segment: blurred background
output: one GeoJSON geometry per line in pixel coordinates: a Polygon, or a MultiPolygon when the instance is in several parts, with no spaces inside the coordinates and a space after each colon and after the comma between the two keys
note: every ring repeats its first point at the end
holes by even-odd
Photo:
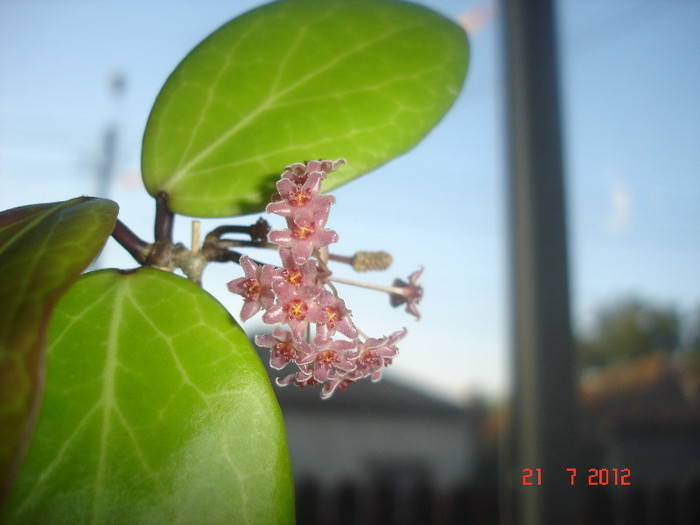
{"type": "MultiPolygon", "coordinates": [[[[400,354],[378,385],[358,384],[322,403],[316,391],[278,389],[288,431],[297,491],[300,523],[497,523],[502,514],[503,454],[514,375],[510,327],[509,224],[502,13],[498,3],[463,0],[422,0],[424,4],[462,23],[470,32],[471,62],[464,90],[447,116],[415,149],[338,190],[328,225],[341,235],[332,252],[350,256],[358,250],[387,250],[395,260],[388,271],[367,278],[384,285],[425,266],[420,322],[389,306],[387,296],[353,289],[341,290],[362,331],[382,335],[406,326],[410,332],[400,346],[400,354]]],[[[569,278],[582,461],[577,483],[586,483],[589,468],[605,469],[610,478],[600,487],[587,487],[583,499],[595,523],[695,523],[700,479],[700,146],[700,2],[685,0],[559,0],[556,4],[569,278]],[[612,478],[628,468],[630,486],[612,478]]],[[[120,219],[144,239],[151,241],[155,204],[142,187],[139,169],[140,144],[149,109],[168,75],[192,47],[226,21],[264,2],[209,0],[199,2],[171,1],[0,0],[0,210],[31,203],[58,201],[85,194],[109,197],[120,204],[120,219]]],[[[236,264],[209,266],[203,285],[237,316],[241,303],[225,289],[226,282],[242,274],[236,264]]],[[[135,267],[135,262],[111,239],[97,267],[135,267]]],[[[191,219],[177,217],[175,238],[189,245],[191,219]]],[[[228,220],[202,220],[204,233],[223,223],[252,224],[257,215],[228,220]]],[[[252,321],[243,326],[252,335],[266,328],[252,321]]],[[[339,267],[336,273],[353,279],[352,270],[339,267]]],[[[561,483],[569,483],[565,464],[561,483]]]]}

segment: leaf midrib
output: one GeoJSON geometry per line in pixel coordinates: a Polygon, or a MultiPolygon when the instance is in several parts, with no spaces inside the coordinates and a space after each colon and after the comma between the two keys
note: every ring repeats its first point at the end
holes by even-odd
{"type": "Polygon", "coordinates": [[[162,188],[166,191],[171,190],[182,178],[186,176],[191,168],[208,156],[250,122],[269,109],[273,108],[277,102],[287,94],[301,85],[314,79],[353,55],[389,38],[397,33],[416,28],[421,24],[413,24],[388,31],[368,40],[345,52],[338,55],[322,67],[311,72],[276,93],[272,91],[259,105],[244,118],[233,125],[176,171],[164,182],[162,188]]]}
{"type": "Polygon", "coordinates": [[[102,406],[102,427],[94,493],[92,502],[91,523],[97,523],[100,504],[102,499],[105,470],[107,462],[107,444],[109,437],[111,425],[111,411],[116,409],[115,394],[115,376],[118,363],[119,337],[120,325],[122,318],[125,298],[128,293],[128,285],[125,283],[115,288],[115,296],[106,343],[107,348],[102,376],[103,385],[101,397],[98,403],[102,406]]]}

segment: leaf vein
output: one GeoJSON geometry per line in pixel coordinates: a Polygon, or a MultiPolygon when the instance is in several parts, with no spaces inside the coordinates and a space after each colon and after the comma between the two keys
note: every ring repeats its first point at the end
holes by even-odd
{"type": "Polygon", "coordinates": [[[377,44],[391,37],[397,33],[408,30],[419,26],[419,24],[413,24],[408,26],[395,28],[384,32],[371,39],[364,41],[360,44],[337,55],[322,67],[309,72],[276,93],[272,92],[253,110],[242,119],[238,121],[195,155],[183,166],[178,169],[163,185],[166,191],[175,186],[187,173],[192,167],[196,165],[225,143],[241,129],[260,115],[273,107],[276,102],[301,85],[313,80],[327,71],[337,66],[348,58],[377,44]]]}

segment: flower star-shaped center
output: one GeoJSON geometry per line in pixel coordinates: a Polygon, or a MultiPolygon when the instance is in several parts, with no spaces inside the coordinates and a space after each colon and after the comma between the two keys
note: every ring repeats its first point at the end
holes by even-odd
{"type": "Polygon", "coordinates": [[[330,328],[334,328],[336,324],[342,320],[342,316],[337,308],[331,307],[326,307],[325,309],[326,319],[325,324],[329,326],[330,328]]]}
{"type": "Polygon", "coordinates": [[[304,319],[309,308],[307,304],[303,301],[299,299],[294,299],[285,305],[284,309],[287,313],[290,320],[295,319],[300,321],[304,319]]]}
{"type": "Polygon", "coordinates": [[[297,187],[297,189],[289,192],[288,196],[288,200],[292,206],[299,207],[303,207],[307,205],[311,200],[310,190],[305,190],[297,187]]]}
{"type": "Polygon", "coordinates": [[[287,282],[292,285],[297,287],[301,286],[303,278],[302,272],[299,269],[295,268],[293,269],[288,269],[283,272],[283,275],[287,282]]]}
{"type": "Polygon", "coordinates": [[[276,357],[283,358],[286,363],[296,358],[297,353],[293,345],[288,342],[281,342],[273,345],[273,356],[276,357]]]}
{"type": "Polygon", "coordinates": [[[243,282],[244,291],[243,295],[246,299],[253,300],[259,297],[261,293],[262,289],[260,282],[256,279],[248,279],[243,282]]]}
{"type": "Polygon", "coordinates": [[[316,228],[315,223],[306,223],[302,226],[296,226],[292,228],[292,235],[295,239],[302,240],[306,240],[313,236],[316,228]]]}
{"type": "Polygon", "coordinates": [[[327,349],[318,353],[316,359],[318,364],[325,368],[331,368],[336,361],[336,351],[331,349],[327,349]]]}
{"type": "Polygon", "coordinates": [[[368,365],[372,364],[378,357],[378,353],[374,350],[370,349],[362,352],[358,359],[364,364],[368,365]]]}

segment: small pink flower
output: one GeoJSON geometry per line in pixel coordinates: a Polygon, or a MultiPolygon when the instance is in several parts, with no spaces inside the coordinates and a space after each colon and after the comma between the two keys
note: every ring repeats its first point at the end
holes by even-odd
{"type": "Polygon", "coordinates": [[[277,369],[282,369],[291,361],[305,355],[310,352],[311,346],[303,341],[295,340],[290,332],[285,330],[280,327],[276,327],[273,334],[258,335],[255,339],[257,345],[270,348],[270,367],[277,369]]]}
{"type": "Polygon", "coordinates": [[[416,304],[423,298],[423,286],[416,284],[425,269],[421,266],[418,270],[408,276],[409,284],[400,279],[396,279],[393,283],[393,287],[402,290],[399,292],[395,292],[390,295],[390,304],[395,307],[406,304],[406,312],[413,314],[418,320],[421,317],[416,304]]]}
{"type": "Polygon", "coordinates": [[[283,248],[290,248],[295,264],[300,265],[304,264],[311,256],[314,250],[322,248],[338,241],[338,236],[336,232],[332,230],[324,228],[325,220],[321,215],[317,213],[317,220],[313,220],[300,223],[288,220],[288,228],[283,230],[275,230],[271,231],[268,237],[270,241],[277,244],[283,248]]]}
{"type": "Polygon", "coordinates": [[[330,292],[323,290],[316,299],[320,313],[314,321],[317,323],[317,337],[321,340],[329,340],[337,331],[349,338],[353,339],[357,337],[358,333],[351,316],[351,312],[345,305],[344,301],[330,292]]]}
{"type": "Polygon", "coordinates": [[[362,373],[357,370],[354,370],[346,373],[335,371],[331,374],[323,384],[323,387],[321,393],[321,399],[329,399],[335,391],[339,392],[345,389],[362,377],[362,373]]]}
{"type": "Polygon", "coordinates": [[[281,176],[283,178],[290,179],[295,183],[301,185],[305,183],[309,175],[314,172],[320,172],[323,179],[326,179],[326,174],[334,171],[347,162],[342,158],[335,161],[325,160],[314,160],[303,163],[295,163],[287,166],[281,176]]]}
{"type": "MultiPolygon", "coordinates": [[[[281,175],[281,179],[286,179],[291,181],[295,184],[300,186],[306,183],[310,174],[314,171],[320,171],[318,170],[312,170],[308,169],[308,163],[295,163],[286,167],[284,171],[281,175]]],[[[326,178],[326,173],[320,173],[322,179],[326,178]]],[[[283,196],[278,194],[279,195],[275,197],[284,198],[283,196]]],[[[273,197],[273,201],[278,200],[273,197]]]]}
{"type": "Polygon", "coordinates": [[[315,298],[321,290],[321,286],[307,286],[297,289],[287,286],[279,280],[275,284],[274,290],[278,296],[274,305],[268,309],[263,316],[263,321],[268,324],[287,323],[291,329],[295,339],[302,340],[309,323],[318,316],[319,307],[315,301],[315,298]]]}
{"type": "Polygon", "coordinates": [[[298,372],[290,374],[281,379],[277,378],[275,382],[278,386],[282,387],[294,384],[300,387],[311,386],[319,384],[319,382],[314,379],[312,366],[307,365],[299,365],[300,370],[298,372]]]}
{"type": "Polygon", "coordinates": [[[298,223],[310,222],[314,221],[325,223],[328,217],[331,205],[335,203],[335,196],[319,193],[322,176],[322,172],[312,172],[304,184],[300,185],[287,178],[283,178],[277,183],[280,199],[267,205],[266,211],[288,218],[298,223]]]}
{"type": "Polygon", "coordinates": [[[365,377],[371,375],[372,381],[377,382],[382,376],[383,369],[391,363],[393,358],[398,354],[398,348],[394,345],[407,334],[407,330],[403,329],[381,339],[369,338],[365,342],[358,345],[357,353],[354,360],[357,370],[361,372],[361,377],[365,377]]]}
{"type": "Polygon", "coordinates": [[[313,376],[316,381],[320,382],[324,382],[331,371],[335,369],[347,372],[354,369],[355,365],[347,358],[353,355],[353,351],[357,345],[356,341],[339,340],[331,341],[319,341],[317,337],[313,344],[314,350],[296,362],[300,365],[313,364],[313,376]]]}
{"type": "Polygon", "coordinates": [[[231,292],[244,296],[244,304],[241,311],[241,319],[244,321],[250,318],[262,309],[266,309],[272,306],[274,302],[275,295],[272,289],[273,271],[273,267],[269,265],[260,266],[251,260],[245,255],[240,258],[240,264],[244,271],[245,277],[238,278],[231,281],[226,285],[231,292]]]}
{"type": "Polygon", "coordinates": [[[296,289],[300,289],[306,286],[317,286],[316,282],[317,270],[317,264],[315,260],[311,259],[300,265],[296,264],[290,249],[280,248],[279,253],[283,266],[282,268],[276,270],[276,275],[280,278],[278,282],[283,283],[296,289]]]}
{"type": "Polygon", "coordinates": [[[306,162],[307,171],[311,172],[315,171],[319,171],[325,174],[330,173],[337,170],[341,165],[346,165],[346,161],[343,157],[334,161],[326,160],[314,160],[306,162]]]}

